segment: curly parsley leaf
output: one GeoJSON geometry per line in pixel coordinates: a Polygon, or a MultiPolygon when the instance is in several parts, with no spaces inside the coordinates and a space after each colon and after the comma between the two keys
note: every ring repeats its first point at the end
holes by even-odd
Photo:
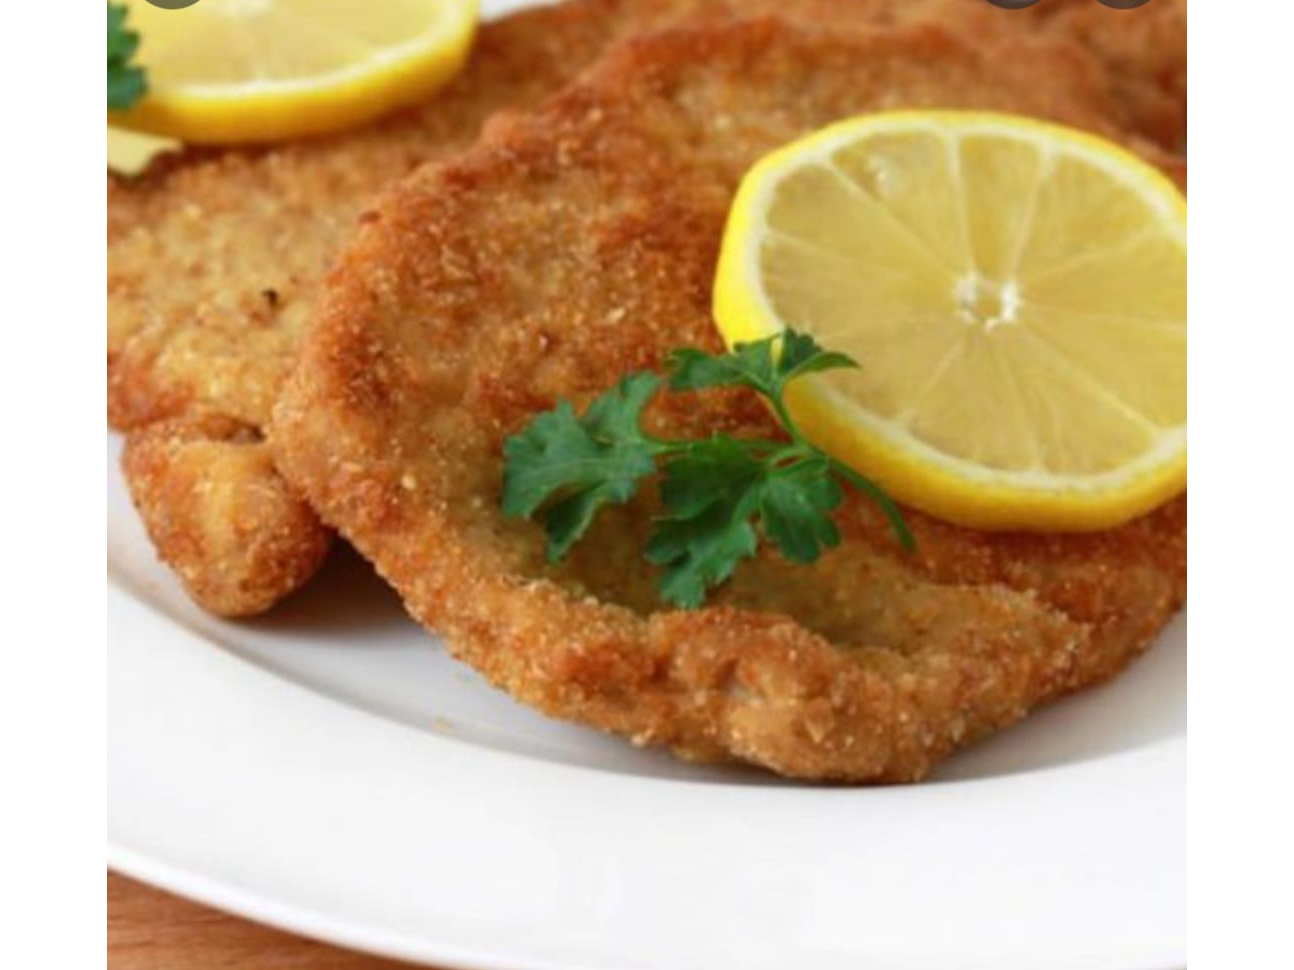
{"type": "MultiPolygon", "coordinates": [[[[739,345],[730,353],[715,355],[691,348],[676,350],[666,362],[672,371],[670,386],[678,390],[696,390],[719,387],[749,387],[765,396],[787,432],[808,453],[817,454],[827,461],[831,474],[848,481],[871,499],[884,514],[903,548],[910,551],[915,547],[915,541],[897,505],[886,492],[869,479],[810,446],[785,407],[784,395],[787,384],[799,377],[828,370],[857,368],[859,364],[846,354],[825,350],[809,335],[787,330],[781,336],[739,345]]],[[[796,559],[779,540],[779,549],[789,558],[796,559]]]]}
{"type": "Polygon", "coordinates": [[[729,578],[738,562],[753,555],[758,545],[758,537],[751,523],[726,505],[717,504],[699,516],[687,520],[663,519],[658,523],[647,545],[646,556],[651,563],[665,567],[660,584],[661,595],[667,601],[685,608],[697,608],[703,603],[708,589],[724,582],[729,578]]]}
{"type": "Polygon", "coordinates": [[[556,562],[585,531],[599,508],[606,504],[627,502],[638,490],[640,479],[655,472],[656,445],[640,431],[640,413],[661,382],[656,375],[642,371],[625,378],[593,402],[582,417],[577,417],[569,401],[562,401],[552,410],[537,416],[526,429],[505,442],[505,473],[502,504],[505,514],[529,518],[540,509],[548,538],[548,556],[556,562]]]}
{"type": "Polygon", "coordinates": [[[714,355],[692,348],[678,349],[669,357],[668,364],[672,372],[670,386],[677,390],[695,390],[718,387],[748,387],[774,400],[780,400],[788,381],[805,374],[837,368],[853,368],[859,365],[844,353],[824,351],[810,335],[788,331],[781,337],[740,344],[729,354],[714,355]]]}
{"type": "Polygon", "coordinates": [[[796,563],[813,563],[826,548],[839,546],[840,535],[830,515],[843,500],[843,492],[834,476],[830,460],[814,455],[788,467],[772,469],[763,486],[759,511],[763,530],[785,558],[796,563]]]}
{"type": "Polygon", "coordinates": [[[143,96],[147,89],[147,76],[143,68],[130,63],[139,46],[139,34],[126,28],[127,9],[125,4],[107,3],[107,109],[112,110],[121,110],[131,107],[143,96]]]}
{"type": "Polygon", "coordinates": [[[765,468],[747,449],[730,436],[718,435],[684,449],[666,462],[660,491],[665,514],[657,520],[644,555],[652,563],[665,567],[661,582],[662,595],[668,600],[684,607],[700,606],[707,589],[728,580],[738,561],[754,554],[759,540],[750,520],[758,506],[765,468]]]}
{"type": "Polygon", "coordinates": [[[601,506],[629,501],[661,461],[661,513],[648,540],[645,558],[662,568],[660,589],[663,599],[688,609],[701,605],[710,589],[728,580],[740,562],[754,554],[763,535],[791,562],[810,563],[842,541],[831,515],[843,500],[842,480],[851,483],[875,501],[889,519],[903,547],[912,548],[912,538],[895,503],[876,484],[822,452],[805,439],[786,410],[783,392],[790,381],[809,373],[857,365],[847,355],[825,351],[810,336],[788,331],[780,337],[739,345],[730,353],[716,355],[693,349],[679,349],[668,358],[671,388],[682,390],[743,386],[767,397],[791,440],[739,439],[720,434],[704,440],[665,441],[650,437],[641,428],[641,414],[662,380],[648,371],[632,374],[594,401],[580,418],[567,401],[533,419],[528,427],[505,442],[504,512],[526,518],[540,515],[547,533],[549,558],[558,561],[583,534],[601,506]]]}
{"type": "Polygon", "coordinates": [[[825,548],[837,546],[841,538],[830,516],[844,496],[824,457],[808,457],[786,466],[755,458],[747,447],[731,437],[719,435],[701,443],[665,464],[661,495],[666,514],[658,520],[645,553],[650,562],[665,567],[661,589],[667,600],[686,607],[699,606],[708,589],[727,580],[741,560],[754,554],[757,546],[757,525],[789,561],[813,563],[825,548]]]}

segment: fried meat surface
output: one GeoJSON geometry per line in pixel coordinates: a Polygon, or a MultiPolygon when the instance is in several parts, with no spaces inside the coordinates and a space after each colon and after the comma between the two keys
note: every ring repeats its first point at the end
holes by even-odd
{"type": "MultiPolygon", "coordinates": [[[[1048,118],[1115,136],[1108,101],[1080,62],[1069,65],[1048,47],[1005,38],[970,44],[940,29],[826,30],[767,19],[661,33],[627,42],[535,113],[498,120],[469,152],[409,177],[371,211],[327,284],[270,433],[279,467],[329,524],[339,529],[401,594],[411,613],[499,686],[540,710],[704,760],[737,759],[805,778],[862,781],[918,779],[958,746],[1015,722],[1039,703],[1110,677],[1145,647],[1185,598],[1185,497],[1121,529],[1090,535],[989,534],[938,523],[910,510],[918,552],[905,554],[868,503],[852,495],[837,515],[844,542],[812,566],[792,566],[765,549],[698,611],[679,611],[661,603],[641,549],[654,509],[648,498],[603,514],[566,563],[547,564],[541,527],[501,515],[502,440],[563,397],[582,405],[629,370],[657,367],[676,346],[720,347],[709,313],[712,274],[727,209],[742,172],[766,151],[841,117],[883,108],[950,107],[1002,110],[1048,118]]],[[[776,435],[779,430],[756,399],[736,391],[662,395],[648,411],[653,432],[667,436],[776,435]]]]}

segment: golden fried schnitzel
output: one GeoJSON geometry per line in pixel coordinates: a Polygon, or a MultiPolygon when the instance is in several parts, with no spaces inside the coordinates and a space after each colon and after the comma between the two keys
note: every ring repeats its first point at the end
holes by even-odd
{"type": "MultiPolygon", "coordinates": [[[[1125,38],[1116,25],[1176,23],[1167,11],[1180,9],[1183,42],[1185,0],[1159,0],[1146,8],[1072,22],[1089,0],[1051,0],[1027,11],[1004,11],[979,0],[572,0],[486,25],[465,73],[427,105],[353,132],[265,149],[193,150],[163,159],[139,179],[108,178],[108,412],[110,424],[129,431],[123,463],[128,485],[156,546],[200,604],[215,612],[234,615],[260,612],[306,581],[328,550],[329,533],[276,473],[261,434],[326,270],[360,212],[379,190],[424,162],[446,157],[470,144],[484,120],[500,108],[529,106],[567,82],[616,39],[685,17],[719,20],[770,9],[820,23],[939,21],[968,35],[989,39],[1006,32],[1081,38],[1113,74],[1091,69],[1090,85],[1109,89],[1104,112],[1151,136],[1172,142],[1181,136],[1172,119],[1184,115],[1184,103],[1160,90],[1161,60],[1186,57],[1170,28],[1140,29],[1155,45],[1125,38]]],[[[1049,65],[1033,78],[1039,86],[1073,83],[1083,52],[1058,42],[1049,65]]]]}
{"type": "MultiPolygon", "coordinates": [[[[704,609],[683,612],[663,605],[641,549],[654,511],[648,498],[604,513],[566,562],[548,564],[542,528],[501,514],[502,441],[561,398],[582,405],[632,369],[657,368],[673,347],[721,348],[708,312],[716,254],[734,188],[750,163],[766,152],[832,120],[884,107],[961,107],[1026,113],[1117,136],[1081,71],[1065,76],[1050,49],[1010,39],[972,45],[938,29],[825,30],[769,19],[668,32],[629,41],[533,114],[497,121],[470,151],[440,166],[422,168],[373,208],[326,285],[296,368],[276,411],[271,437],[280,469],[398,590],[412,614],[500,687],[540,710],[704,760],[739,759],[799,777],[857,781],[918,779],[954,748],[1020,719],[1036,704],[1110,676],[1140,652],[1184,600],[1186,538],[1184,497],[1117,531],[1086,535],[980,534],[909,512],[918,553],[902,553],[875,508],[853,495],[837,515],[843,543],[812,566],[791,565],[767,550],[744,563],[704,609]]],[[[736,391],[662,395],[648,411],[649,431],[666,438],[779,433],[759,401],[736,391]]]]}

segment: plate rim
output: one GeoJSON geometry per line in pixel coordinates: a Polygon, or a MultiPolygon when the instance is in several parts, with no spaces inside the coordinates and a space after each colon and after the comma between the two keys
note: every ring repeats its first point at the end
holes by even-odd
{"type": "MultiPolygon", "coordinates": [[[[244,818],[215,833],[198,831],[192,806],[179,808],[185,785],[239,788],[252,776],[262,785],[309,753],[294,717],[309,719],[308,729],[364,758],[400,760],[432,779],[447,771],[468,785],[503,778],[536,799],[548,821],[575,798],[591,838],[616,853],[648,815],[644,806],[624,815],[624,797],[647,797],[654,812],[665,810],[711,819],[725,808],[759,816],[760,835],[774,841],[798,838],[803,815],[819,816],[844,802],[885,815],[881,802],[971,827],[984,821],[1012,843],[997,846],[992,856],[1005,867],[1037,864],[1020,853],[1038,853],[1037,830],[999,825],[1015,799],[1065,813],[1068,797],[1099,811],[1093,792],[1116,797],[1131,812],[1139,800],[1159,794],[1159,808],[1125,827],[1121,818],[1100,831],[1068,832],[1064,858],[1116,859],[1134,897],[1162,902],[1125,919],[1118,941],[1079,941],[1091,951],[1080,963],[1065,963],[1062,945],[1048,955],[1033,942],[1012,941],[1003,951],[988,934],[964,939],[964,954],[998,970],[1072,967],[1084,970],[1167,970],[1185,965],[1185,737],[1084,761],[995,778],[948,781],[938,786],[856,789],[738,786],[621,775],[598,768],[542,761],[430,734],[314,692],[223,649],[110,580],[108,584],[109,746],[108,865],[136,878],[256,921],[365,952],[474,970],[607,970],[632,966],[687,966],[692,929],[665,926],[655,938],[659,951],[626,953],[613,931],[577,924],[590,910],[569,909],[570,926],[556,929],[583,933],[585,949],[555,957],[534,941],[485,947],[482,938],[508,939],[508,913],[494,914],[495,926],[484,938],[422,913],[411,933],[407,914],[384,926],[362,916],[364,901],[339,894],[325,907],[258,862],[255,823],[244,818]],[[155,728],[179,718],[185,745],[221,745],[222,758],[185,764],[170,733],[155,728]],[[253,737],[240,734],[239,719],[272,724],[283,745],[259,751],[253,737]],[[1123,862],[1134,853],[1169,865],[1143,865],[1129,873],[1123,862]],[[969,802],[967,817],[936,810],[960,800],[969,802]],[[225,872],[193,862],[214,852],[225,872]],[[178,794],[174,805],[154,795],[160,790],[178,794]],[[237,696],[238,712],[220,709],[237,696]],[[1152,943],[1129,945],[1138,936],[1152,943]]],[[[457,875],[463,879],[474,853],[489,855],[489,840],[480,836],[475,849],[434,842],[431,827],[388,834],[433,851],[457,852],[457,875]]],[[[726,844],[709,847],[733,886],[767,877],[759,862],[726,844]]],[[[846,956],[879,966],[936,967],[918,946],[912,953],[855,951],[846,956]]],[[[652,889],[626,888],[631,905],[657,907],[686,922],[683,912],[662,899],[659,880],[652,889]]],[[[1037,889],[1064,899],[1066,913],[1102,905],[1057,883],[1037,889]]],[[[351,872],[332,873],[329,878],[383,880],[379,865],[350,859],[351,872]]],[[[429,800],[445,812],[438,825],[468,825],[467,804],[429,800]]],[[[531,866],[507,874],[540,890],[554,877],[531,866]]],[[[857,888],[813,869],[805,890],[857,888]]],[[[283,824],[274,834],[290,845],[320,834],[283,824]]],[[[281,814],[302,794],[289,786],[276,789],[281,814]]],[[[805,867],[782,864],[783,878],[806,878],[805,867]]],[[[775,939],[737,958],[763,959],[775,939]]],[[[686,833],[677,853],[696,851],[695,833],[686,833]]],[[[489,922],[491,915],[459,911],[454,917],[489,922]]],[[[309,778],[318,791],[329,790],[326,773],[309,778]]],[[[661,864],[671,864],[672,845],[663,847],[661,864]]],[[[888,876],[903,877],[890,858],[888,876]]],[[[521,842],[522,855],[541,847],[521,842]]],[[[784,927],[783,945],[795,935],[784,927]]]]}

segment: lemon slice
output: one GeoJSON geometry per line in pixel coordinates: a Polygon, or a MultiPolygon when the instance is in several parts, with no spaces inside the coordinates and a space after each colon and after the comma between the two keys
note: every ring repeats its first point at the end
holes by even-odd
{"type": "Polygon", "coordinates": [[[714,296],[715,320],[729,345],[773,335],[788,327],[813,334],[824,347],[852,354],[861,368],[806,377],[788,388],[788,409],[806,436],[916,508],[957,523],[984,528],[1089,530],[1115,526],[1153,508],[1186,487],[1186,202],[1171,180],[1132,154],[1088,134],[1019,117],[979,113],[917,111],[871,115],[834,125],[767,156],[748,173],[733,204],[720,257],[714,296]]]}
{"type": "Polygon", "coordinates": [[[425,98],[459,70],[468,56],[477,20],[477,0],[385,0],[361,4],[328,0],[203,0],[183,9],[160,9],[143,0],[130,0],[127,25],[142,38],[136,61],[147,70],[149,89],[142,102],[126,112],[109,112],[110,123],[193,142],[220,143],[273,140],[340,130],[425,98]]]}
{"type": "Polygon", "coordinates": [[[131,131],[120,130],[109,127],[107,131],[106,143],[107,147],[107,165],[109,169],[122,175],[136,175],[144,171],[152,159],[163,152],[178,149],[181,144],[174,140],[131,131]]]}

